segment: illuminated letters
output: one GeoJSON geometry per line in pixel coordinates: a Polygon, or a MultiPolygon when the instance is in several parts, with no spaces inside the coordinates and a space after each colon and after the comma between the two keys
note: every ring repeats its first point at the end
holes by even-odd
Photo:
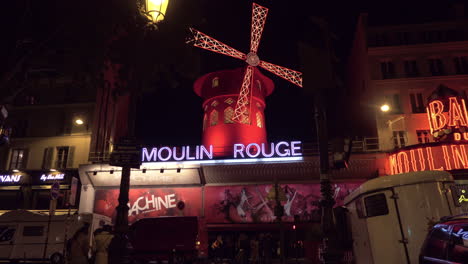
{"type": "Polygon", "coordinates": [[[457,97],[450,97],[449,100],[449,121],[448,125],[451,126],[465,126],[467,125],[465,117],[466,115],[466,108],[462,110],[462,109],[456,98],[457,97]]]}
{"type": "Polygon", "coordinates": [[[41,181],[52,180],[63,180],[65,175],[66,174],[51,174],[45,175],[47,174],[42,174],[40,178],[41,181]]]}
{"type": "MultiPolygon", "coordinates": [[[[301,156],[301,141],[295,141],[287,142],[283,141],[276,144],[274,143],[251,143],[246,145],[239,143],[233,145],[233,159],[248,158],[270,158],[275,156],[278,157],[288,157],[301,156]]],[[[175,147],[164,147],[148,149],[149,148],[142,148],[142,162],[155,162],[178,161],[205,160],[205,159],[212,160],[214,157],[213,152],[214,146],[212,144],[207,147],[200,145],[194,148],[189,146],[184,146],[179,148],[175,147]]]]}
{"type": "Polygon", "coordinates": [[[434,100],[428,104],[428,109],[430,120],[431,126],[433,130],[439,130],[443,128],[444,128],[447,123],[446,117],[443,114],[444,107],[443,103],[439,100],[434,100]]]}
{"type": "Polygon", "coordinates": [[[234,144],[234,158],[238,158],[237,157],[238,152],[242,158],[244,158],[244,154],[243,153],[245,146],[242,144],[234,144]]]}
{"type": "Polygon", "coordinates": [[[0,182],[5,183],[15,183],[19,182],[22,176],[23,175],[0,175],[0,182]]]}
{"type": "Polygon", "coordinates": [[[468,144],[451,144],[449,145],[441,145],[428,147],[416,148],[408,150],[404,150],[388,155],[388,166],[391,175],[403,173],[430,170],[449,170],[468,169],[468,144]]]}
{"type": "Polygon", "coordinates": [[[260,147],[259,145],[255,143],[250,143],[252,144],[247,145],[246,150],[247,155],[252,158],[258,157],[259,156],[261,152],[260,147]],[[252,147],[254,147],[254,149],[256,152],[257,153],[253,154],[251,152],[252,147]]]}

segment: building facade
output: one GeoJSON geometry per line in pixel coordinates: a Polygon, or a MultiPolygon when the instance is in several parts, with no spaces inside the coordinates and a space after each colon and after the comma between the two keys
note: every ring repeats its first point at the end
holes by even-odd
{"type": "Polygon", "coordinates": [[[77,73],[72,74],[66,73],[58,66],[48,61],[44,62],[41,58],[33,58],[27,72],[28,78],[23,82],[18,82],[17,94],[8,106],[8,117],[5,122],[12,130],[10,142],[0,149],[0,176],[0,212],[15,209],[24,209],[48,211],[50,206],[50,188],[54,182],[59,182],[61,191],[56,206],[58,212],[67,210],[70,206],[76,210],[77,204],[69,205],[71,195],[80,195],[72,191],[72,183],[80,184],[72,178],[78,179],[78,166],[88,162],[89,150],[92,129],[91,124],[94,106],[95,91],[87,80],[85,75],[77,73]]]}
{"type": "Polygon", "coordinates": [[[466,169],[463,165],[465,152],[463,140],[456,140],[456,131],[463,132],[466,124],[458,122],[452,127],[446,126],[442,130],[451,136],[441,137],[438,130],[434,128],[434,118],[438,122],[449,118],[453,111],[449,109],[449,97],[456,101],[460,113],[465,110],[464,102],[468,86],[468,19],[464,13],[464,6],[454,6],[455,14],[446,20],[428,23],[378,26],[373,24],[366,14],[359,15],[348,65],[347,84],[356,103],[353,111],[362,117],[356,121],[363,129],[359,133],[362,145],[355,145],[355,150],[372,153],[382,161],[379,167],[380,176],[420,170],[439,169],[451,171],[460,184],[466,184],[466,169]],[[372,149],[365,148],[367,142],[379,143],[372,149]],[[440,100],[440,108],[433,108],[434,100],[440,100]],[[439,110],[442,117],[437,116],[439,110]],[[452,155],[460,155],[461,159],[452,155]]]}

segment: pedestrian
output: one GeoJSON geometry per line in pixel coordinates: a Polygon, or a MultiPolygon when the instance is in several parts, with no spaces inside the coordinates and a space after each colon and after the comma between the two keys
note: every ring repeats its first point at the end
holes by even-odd
{"type": "Polygon", "coordinates": [[[250,242],[250,255],[251,263],[254,264],[258,264],[259,258],[259,242],[256,238],[255,235],[250,242]]]}
{"type": "Polygon", "coordinates": [[[70,264],[88,264],[89,244],[88,240],[89,224],[85,223],[83,227],[76,231],[72,237],[67,243],[67,253],[70,264]]]}
{"type": "Polygon", "coordinates": [[[108,264],[108,249],[113,237],[112,231],[112,227],[109,225],[104,225],[101,232],[97,233],[94,238],[93,249],[94,260],[94,264],[108,264]]]}

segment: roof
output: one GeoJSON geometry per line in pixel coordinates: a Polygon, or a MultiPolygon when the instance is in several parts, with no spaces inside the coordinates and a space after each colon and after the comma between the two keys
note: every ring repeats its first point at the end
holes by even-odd
{"type": "Polygon", "coordinates": [[[413,172],[394,175],[379,177],[368,181],[364,183],[344,199],[344,204],[348,204],[362,194],[382,189],[399,186],[416,184],[420,183],[435,182],[454,182],[453,178],[451,174],[445,171],[423,171],[421,172],[413,172]]]}

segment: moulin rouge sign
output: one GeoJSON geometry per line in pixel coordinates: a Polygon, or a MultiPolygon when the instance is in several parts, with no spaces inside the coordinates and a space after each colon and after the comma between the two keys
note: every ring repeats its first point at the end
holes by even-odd
{"type": "MultiPolygon", "coordinates": [[[[233,147],[233,158],[236,159],[252,158],[291,157],[302,156],[302,147],[300,141],[290,141],[292,142],[280,141],[282,142],[265,144],[266,143],[234,144],[233,147]]],[[[157,148],[155,147],[150,149],[146,148],[142,148],[142,162],[155,162],[178,161],[205,160],[213,160],[213,145],[207,146],[200,145],[200,146],[164,147],[157,148]]]]}
{"type": "Polygon", "coordinates": [[[390,169],[390,174],[395,174],[428,170],[447,170],[468,169],[468,144],[463,144],[468,141],[468,113],[465,100],[461,98],[453,96],[443,100],[433,100],[429,102],[426,109],[431,133],[435,139],[436,143],[425,144],[421,147],[402,150],[390,155],[388,160],[390,169]]]}

